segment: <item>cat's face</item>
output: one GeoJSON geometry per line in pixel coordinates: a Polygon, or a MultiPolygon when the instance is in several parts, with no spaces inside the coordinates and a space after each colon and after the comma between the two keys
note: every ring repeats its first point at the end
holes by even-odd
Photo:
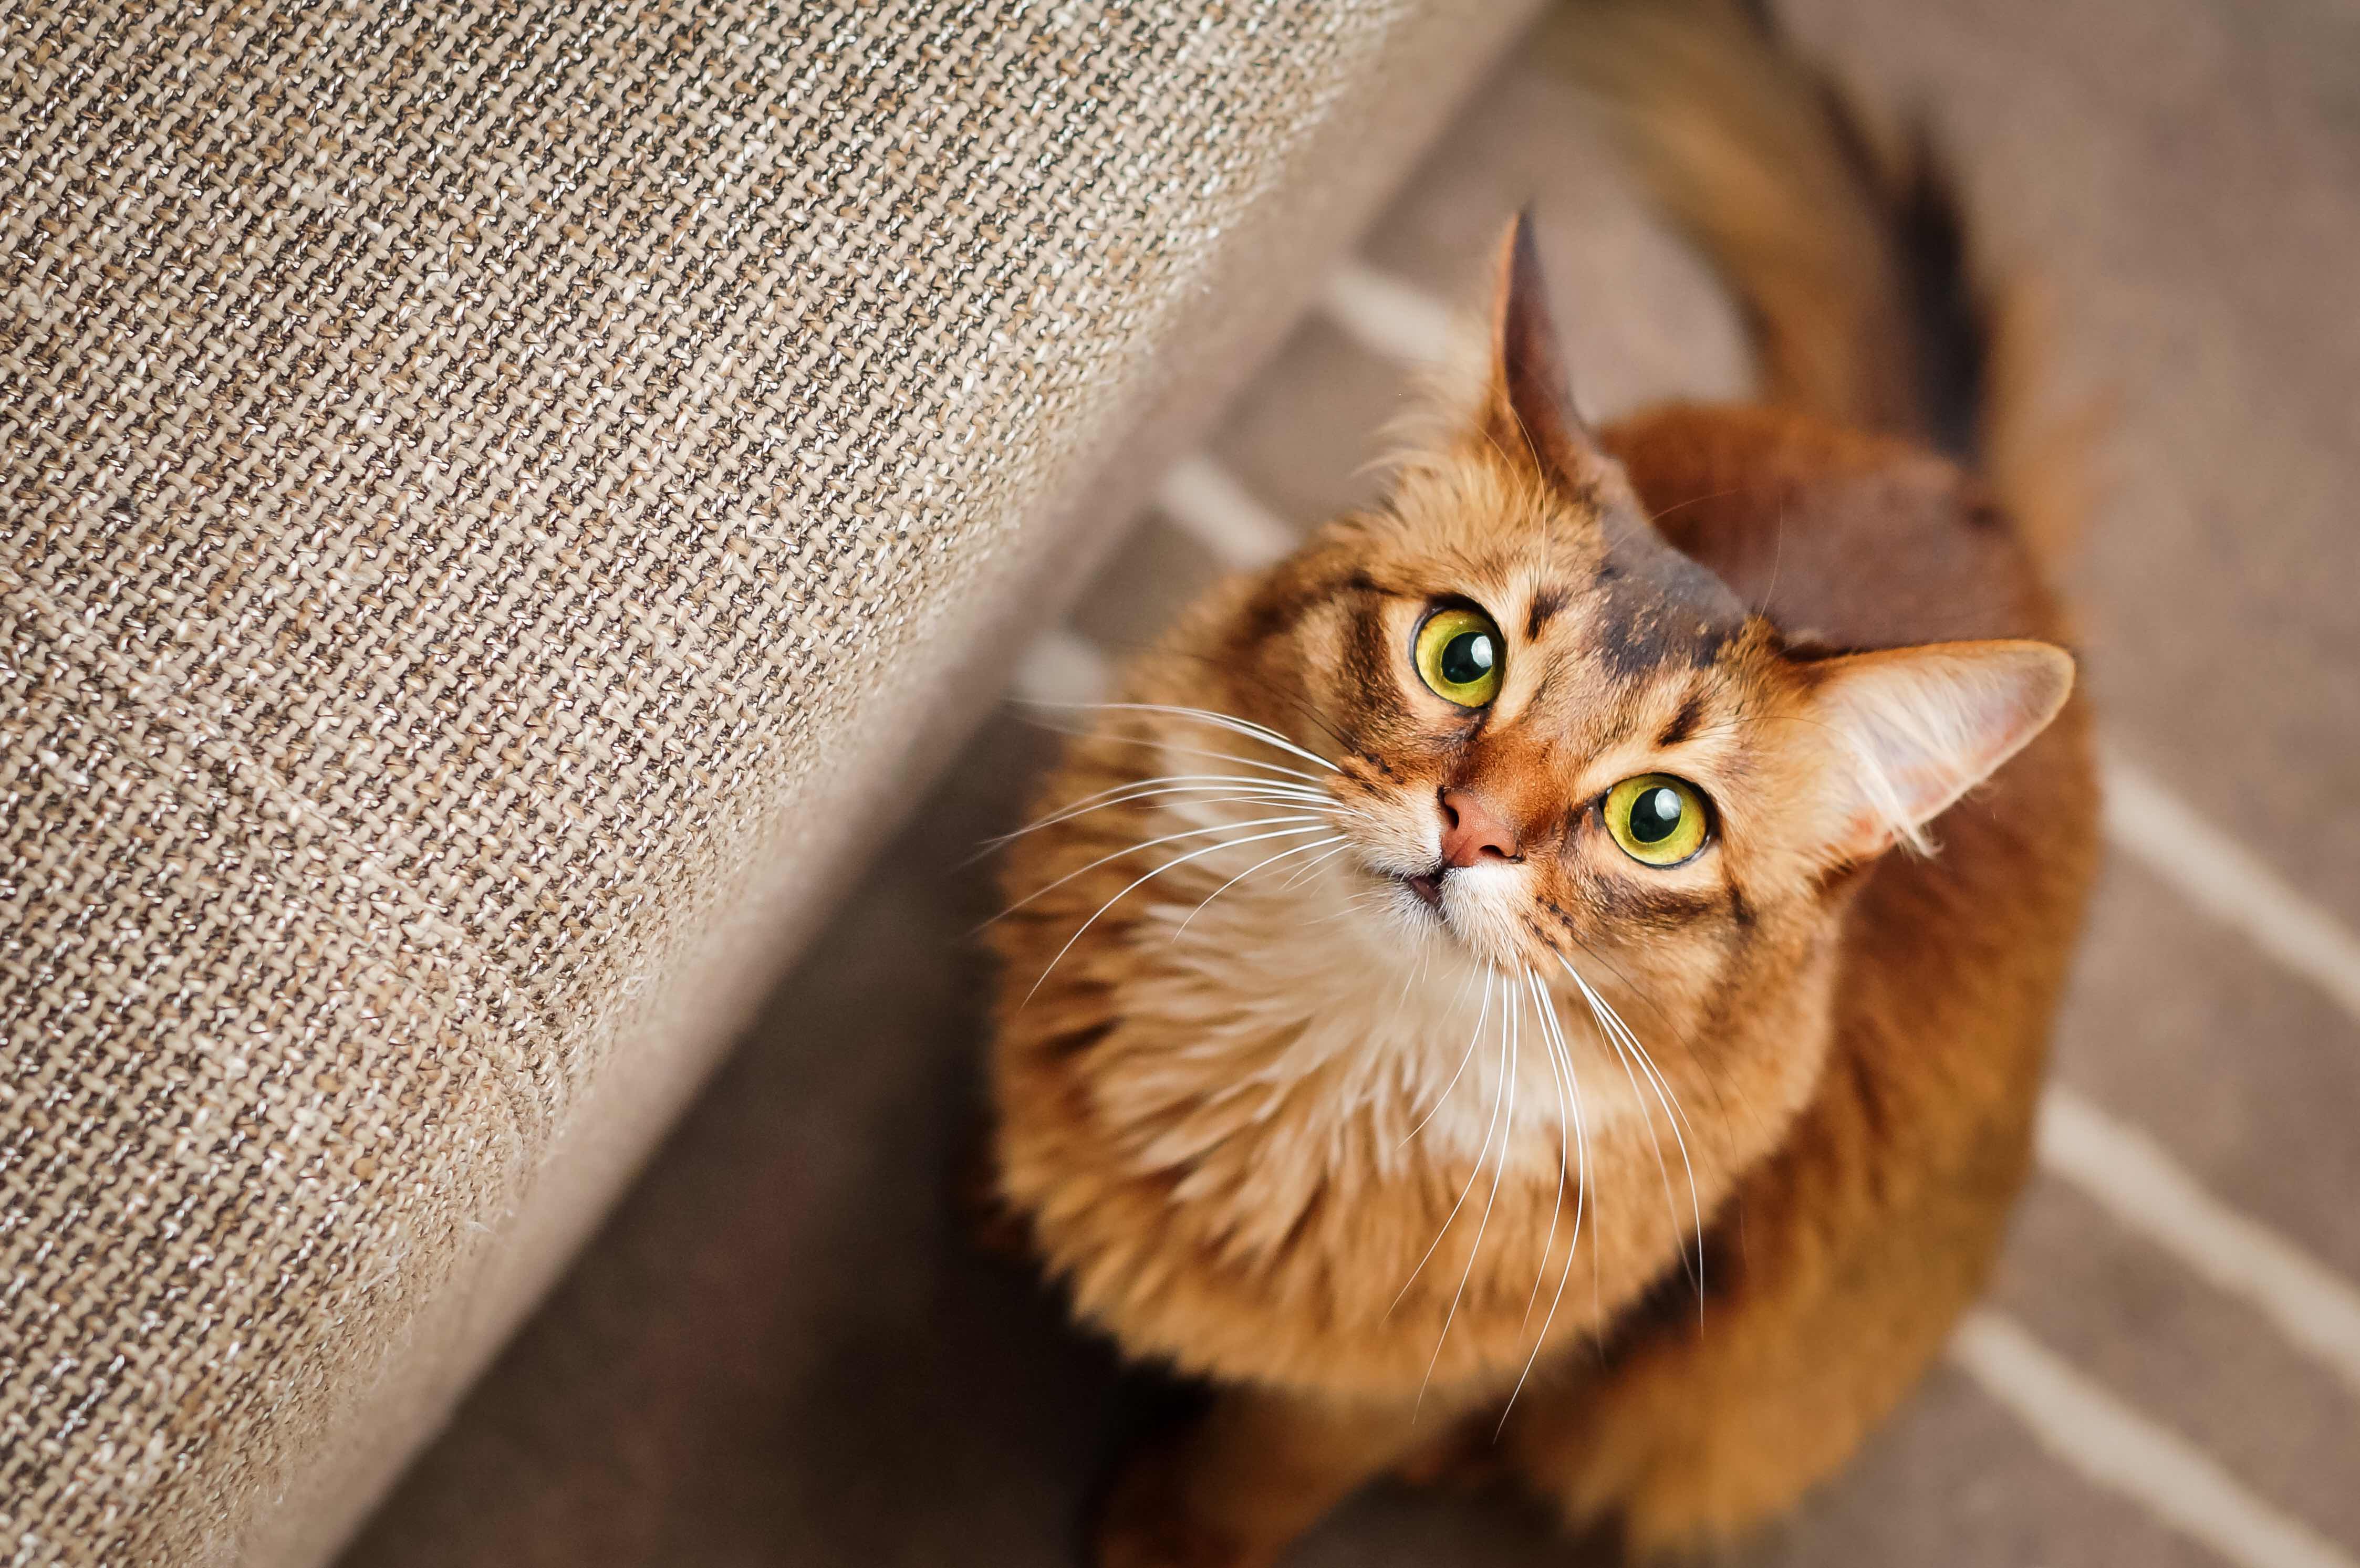
{"type": "MultiPolygon", "coordinates": [[[[1264,588],[1263,605],[1295,604],[1294,615],[1264,619],[1269,634],[1251,659],[1262,718],[1338,761],[1338,825],[1366,886],[1352,912],[1394,941],[1441,940],[1512,975],[1528,965],[1561,981],[1560,959],[1591,977],[1609,967],[1652,994],[1708,984],[1762,917],[1814,896],[1824,878],[1826,822],[1792,803],[1825,792],[1818,777],[1830,760],[1800,719],[1808,696],[1771,632],[1706,573],[1634,531],[1615,541],[1593,506],[1472,455],[1410,474],[1385,513],[1339,523],[1264,588]]],[[[1610,519],[1621,530],[1644,528],[1633,513],[1610,519]]]]}
{"type": "Polygon", "coordinates": [[[1665,544],[1641,515],[1618,468],[1594,448],[1568,407],[1527,248],[1512,242],[1504,267],[1491,390],[1473,425],[1455,445],[1406,468],[1385,507],[1331,525],[1309,549],[1275,570],[1237,615],[1229,655],[1238,702],[1338,766],[1338,827],[1367,885],[1351,915],[1395,936],[1451,942],[1498,971],[1612,975],[1651,996],[1706,995],[1766,928],[1792,936],[1828,906],[1841,875],[1907,838],[2045,725],[2070,687],[2070,660],[2042,644],[1983,642],[1842,656],[1799,657],[1713,576],[1665,544]]]}

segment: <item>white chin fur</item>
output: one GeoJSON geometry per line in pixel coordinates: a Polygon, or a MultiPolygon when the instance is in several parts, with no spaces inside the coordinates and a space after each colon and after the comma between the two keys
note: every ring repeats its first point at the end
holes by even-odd
{"type": "Polygon", "coordinates": [[[1463,946],[1473,959],[1513,967],[1524,961],[1515,913],[1523,899],[1518,867],[1502,863],[1450,870],[1443,876],[1439,891],[1440,908],[1429,904],[1395,875],[1382,872],[1387,897],[1371,907],[1388,931],[1406,931],[1415,937],[1446,937],[1463,946]]]}
{"type": "MultiPolygon", "coordinates": [[[[1246,1081],[1268,1089],[1300,1073],[1330,1076],[1317,1115],[1332,1133],[1371,1116],[1388,1158],[1477,1157],[1491,1136],[1505,1139],[1511,1164],[1553,1164],[1560,1155],[1563,1087],[1552,1073],[1535,1001],[1505,978],[1524,972],[1522,867],[1503,863],[1452,871],[1443,878],[1440,911],[1427,906],[1366,847],[1292,876],[1256,877],[1203,902],[1237,867],[1197,862],[1154,884],[1150,897],[1172,940],[1135,1000],[1193,1028],[1194,1048],[1172,1070],[1240,1089],[1221,1061],[1235,1048],[1246,1081]],[[1521,1112],[1511,1124],[1499,1090],[1509,1080],[1521,1112]],[[1273,1059],[1257,1042],[1287,1041],[1273,1059]]],[[[1637,1113],[1614,1059],[1598,1043],[1578,1001],[1556,1005],[1592,1134],[1637,1113]]]]}

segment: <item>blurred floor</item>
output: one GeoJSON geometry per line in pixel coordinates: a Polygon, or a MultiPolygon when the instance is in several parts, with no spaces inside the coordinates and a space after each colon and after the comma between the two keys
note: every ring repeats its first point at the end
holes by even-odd
{"type": "MultiPolygon", "coordinates": [[[[2115,852],[2060,1037],[2060,1083],[2097,1121],[2068,1127],[2029,1195],[1994,1292],[1993,1331],[1938,1373],[1849,1474],[1743,1560],[1794,1565],[2353,1564],[2360,1540],[2360,1341],[2333,1351],[2360,1269],[2360,13],[2325,0],[1957,0],[1945,6],[1795,0],[1796,29],[1886,96],[1927,103],[1957,147],[1987,230],[2055,284],[2067,389],[2113,401],[2107,499],[2079,575],[2091,669],[2118,767],[2157,793],[2125,792],[2115,852]],[[2165,1190],[2091,1130],[2137,1129],[2219,1207],[2125,1219],[2123,1204],[2165,1190]],[[2258,1225],[2293,1249],[2288,1276],[2236,1248],[2258,1225]],[[2229,859],[2169,813],[2180,806],[2227,836],[2229,859]],[[2309,1309],[2318,1345],[2279,1320],[2309,1309]]],[[[1015,815],[1044,741],[998,718],[919,811],[608,1226],[349,1553],[350,1568],[472,1564],[1061,1565],[1118,1403],[1114,1367],[1018,1275],[965,1252],[942,1198],[972,1099],[981,965],[963,933],[992,908],[981,869],[950,869],[1015,815]]],[[[1550,61],[1579,40],[1554,26],[1496,74],[1365,245],[1362,279],[1463,299],[1502,215],[1535,197],[1586,404],[1606,416],[1655,397],[1741,392],[1747,371],[1734,321],[1704,273],[1634,204],[1550,61]]],[[[1415,381],[1375,333],[1425,324],[1420,298],[1363,289],[1304,327],[1234,410],[1207,455],[1258,506],[1296,527],[1369,493],[1368,463],[1415,381]]],[[[1074,619],[1062,680],[1088,680],[1087,653],[1139,646],[1218,567],[1213,524],[1268,524],[1199,485],[1141,521],[1074,619]]],[[[1350,1508],[1306,1547],[1305,1564],[1537,1563],[1568,1557],[1541,1522],[1512,1509],[1379,1493],[1350,1508]]]]}

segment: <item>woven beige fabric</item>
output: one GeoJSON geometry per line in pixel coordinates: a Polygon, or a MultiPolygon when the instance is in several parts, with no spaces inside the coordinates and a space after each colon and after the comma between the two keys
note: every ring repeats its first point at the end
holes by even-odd
{"type": "Polygon", "coordinates": [[[0,1562],[255,1562],[322,1552],[553,1264],[708,1056],[754,959],[900,794],[902,763],[961,669],[1004,663],[1018,595],[1053,573],[1080,502],[1161,448],[1142,420],[1207,404],[1312,286],[1305,244],[1336,245],[1517,7],[1252,0],[1156,7],[899,1],[797,7],[473,2],[459,5],[10,6],[0,20],[0,1562]]]}

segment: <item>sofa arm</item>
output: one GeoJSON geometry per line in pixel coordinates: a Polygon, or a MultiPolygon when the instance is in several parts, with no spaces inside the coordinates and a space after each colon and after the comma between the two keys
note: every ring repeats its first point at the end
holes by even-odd
{"type": "Polygon", "coordinates": [[[1313,282],[1524,7],[1411,0],[1170,5],[473,4],[442,7],[34,5],[0,25],[11,94],[0,120],[0,1539],[16,1561],[303,1563],[330,1552],[560,1266],[932,758],[944,755],[1053,595],[1301,306],[1313,282]]]}

